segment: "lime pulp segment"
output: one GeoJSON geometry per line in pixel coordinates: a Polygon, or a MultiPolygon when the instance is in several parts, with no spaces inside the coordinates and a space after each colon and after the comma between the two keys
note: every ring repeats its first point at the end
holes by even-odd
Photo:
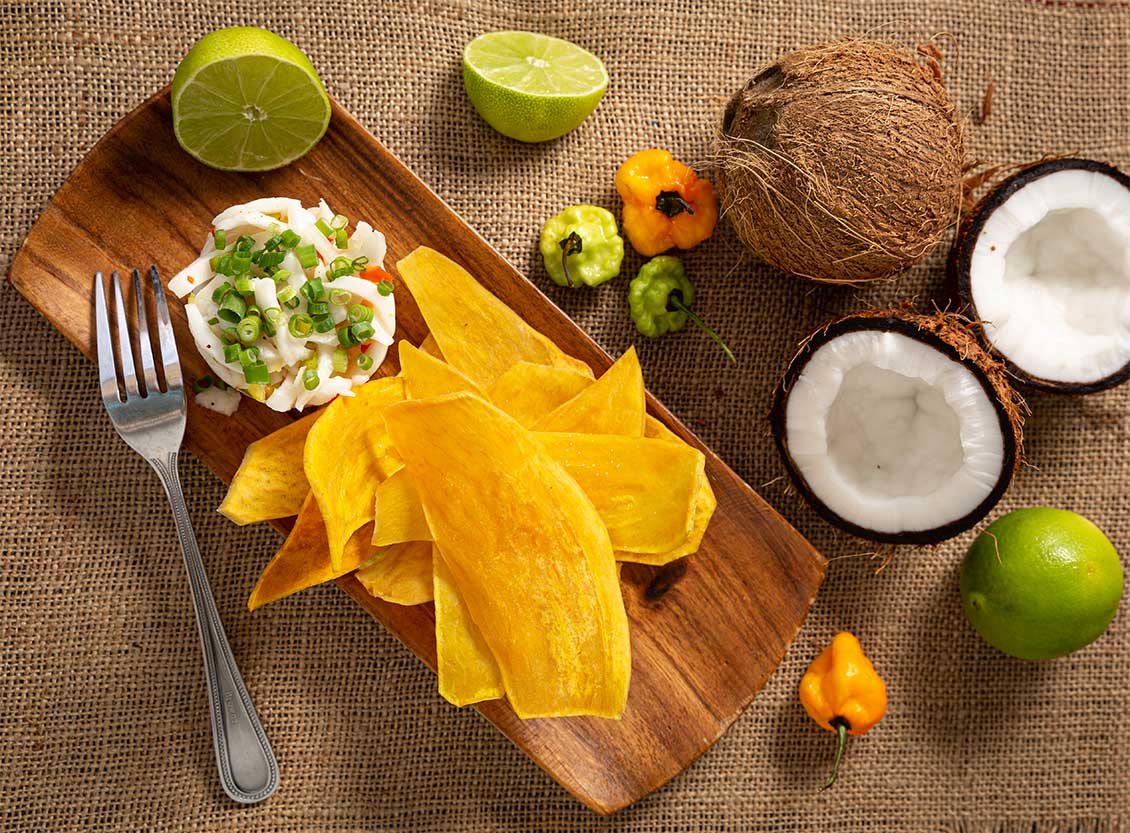
{"type": "Polygon", "coordinates": [[[485,79],[509,89],[532,95],[553,96],[581,96],[601,90],[607,85],[608,77],[605,68],[596,56],[570,42],[530,32],[496,32],[480,36],[468,44],[464,57],[466,62],[485,79]]]}
{"type": "Polygon", "coordinates": [[[226,170],[266,170],[279,167],[303,155],[321,138],[328,124],[330,113],[328,101],[319,83],[303,68],[288,61],[265,55],[249,54],[206,64],[183,85],[174,101],[174,126],[179,141],[186,150],[206,164],[226,170]]]}

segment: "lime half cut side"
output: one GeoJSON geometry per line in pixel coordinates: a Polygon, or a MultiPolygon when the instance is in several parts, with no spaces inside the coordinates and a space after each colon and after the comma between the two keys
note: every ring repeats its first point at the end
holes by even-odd
{"type": "Polygon", "coordinates": [[[179,142],[187,152],[205,164],[222,170],[259,171],[274,169],[290,163],[308,152],[324,134],[330,120],[330,105],[324,87],[306,56],[294,44],[272,33],[249,26],[215,31],[196,44],[177,68],[172,93],[174,131],[179,142]]]}
{"type": "Polygon", "coordinates": [[[508,137],[527,142],[538,142],[558,138],[576,127],[590,115],[606,91],[609,78],[603,63],[593,54],[571,42],[531,32],[504,31],[483,34],[468,43],[463,52],[464,83],[468,96],[476,110],[491,126],[508,137]]]}

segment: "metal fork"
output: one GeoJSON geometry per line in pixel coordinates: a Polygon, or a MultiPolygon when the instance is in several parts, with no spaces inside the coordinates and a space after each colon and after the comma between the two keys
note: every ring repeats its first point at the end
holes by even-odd
{"type": "Polygon", "coordinates": [[[269,797],[278,787],[278,768],[273,752],[245,687],[220,620],[189,519],[178,475],[178,456],[186,424],[186,406],[182,377],[165,294],[155,265],[149,271],[157,323],[156,341],[166,389],[161,391],[153,354],[141,276],[137,269],[132,270],[138,322],[137,339],[143,379],[137,375],[118,271],[112,273],[111,288],[114,300],[118,350],[114,349],[101,271],[95,275],[94,300],[100,387],[104,405],[119,436],[151,465],[159,477],[171,504],[191,589],[204,660],[215,752],[223,791],[237,803],[254,803],[269,797]]]}

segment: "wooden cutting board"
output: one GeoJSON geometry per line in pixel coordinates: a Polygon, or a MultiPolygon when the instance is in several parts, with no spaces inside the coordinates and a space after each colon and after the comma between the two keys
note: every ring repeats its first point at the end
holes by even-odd
{"type": "MultiPolygon", "coordinates": [[[[622,588],[631,625],[632,679],[628,706],[621,721],[586,718],[519,720],[502,700],[480,704],[478,710],[575,797],[599,813],[612,813],[656,789],[690,765],[732,724],[774,670],[802,622],[824,575],[825,561],[814,548],[650,395],[649,412],[707,455],[707,473],[718,496],[718,507],[699,553],[663,568],[625,565],[622,588]]],[[[157,265],[166,280],[196,256],[210,230],[210,218],[228,206],[264,196],[286,195],[310,205],[322,197],[346,217],[366,219],[387,235],[389,265],[424,243],[463,263],[490,290],[569,353],[589,363],[599,375],[611,362],[610,357],[336,103],[327,135],[308,156],[281,170],[255,175],[223,173],[200,165],[179,148],[172,133],[169,91],[162,90],[119,123],[95,146],[54,197],[11,265],[10,279],[20,292],[89,358],[94,352],[91,297],[94,272],[157,265]]],[[[247,444],[293,419],[246,399],[232,419],[190,405],[186,446],[226,482],[230,481],[247,444]]],[[[337,583],[427,664],[435,668],[434,619],[431,604],[404,608],[372,598],[351,575],[337,583]]],[[[397,336],[419,344],[427,330],[408,292],[397,292],[397,336]]],[[[173,302],[178,343],[187,379],[198,378],[208,372],[192,343],[180,305],[173,302]]],[[[396,373],[394,349],[382,372],[396,373]]],[[[97,395],[93,372],[89,394],[97,395]]]]}

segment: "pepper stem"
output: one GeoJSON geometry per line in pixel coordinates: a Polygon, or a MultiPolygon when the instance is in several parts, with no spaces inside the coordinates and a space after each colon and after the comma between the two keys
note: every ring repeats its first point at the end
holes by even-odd
{"type": "Polygon", "coordinates": [[[568,257],[573,254],[580,253],[583,251],[583,243],[582,239],[575,229],[567,237],[561,240],[558,244],[562,251],[562,267],[567,283],[569,287],[574,287],[575,285],[568,268],[568,257]]]}
{"type": "Polygon", "coordinates": [[[732,363],[737,364],[736,357],[719,335],[698,316],[689,309],[682,301],[680,293],[674,292],[668,297],[668,305],[687,315],[690,320],[716,342],[732,363]]]}
{"type": "Polygon", "coordinates": [[[668,190],[659,192],[656,199],[656,209],[668,217],[674,217],[685,211],[690,215],[694,215],[695,211],[693,206],[676,191],[672,190],[668,190]]]}
{"type": "Polygon", "coordinates": [[[830,721],[830,725],[836,730],[837,736],[837,744],[832,773],[821,789],[828,789],[835,783],[846,747],[848,729],[850,728],[847,720],[841,717],[835,717],[830,721]]]}

